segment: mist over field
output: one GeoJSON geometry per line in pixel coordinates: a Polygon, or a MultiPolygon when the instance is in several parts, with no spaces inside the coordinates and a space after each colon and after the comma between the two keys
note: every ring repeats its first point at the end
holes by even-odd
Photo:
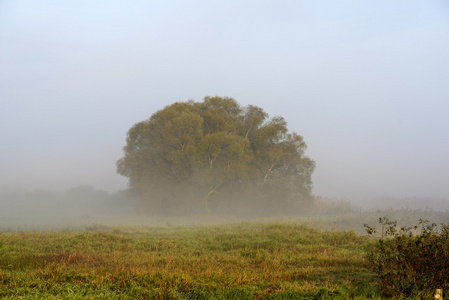
{"type": "Polygon", "coordinates": [[[45,190],[0,189],[0,231],[67,230],[102,230],[113,227],[129,226],[136,227],[151,226],[212,225],[232,223],[247,221],[304,221],[327,230],[353,230],[360,234],[365,234],[364,224],[376,226],[379,217],[386,216],[394,220],[399,220],[401,225],[412,226],[420,219],[427,219],[438,224],[447,222],[449,211],[448,202],[444,199],[434,199],[406,198],[402,199],[382,198],[353,201],[346,199],[332,199],[317,197],[314,202],[313,206],[305,208],[300,213],[265,216],[256,215],[250,210],[242,210],[233,215],[206,214],[202,213],[190,215],[176,215],[156,214],[140,209],[138,202],[128,197],[126,191],[110,192],[96,189],[91,186],[79,186],[62,192],[45,190]],[[366,205],[353,205],[360,202],[366,205]]]}
{"type": "MultiPolygon", "coordinates": [[[[167,1],[163,3],[113,3],[106,1],[31,2],[6,0],[0,3],[0,194],[0,227],[67,226],[78,224],[111,224],[133,220],[143,223],[147,218],[127,193],[128,179],[116,173],[116,161],[122,157],[128,129],[174,102],[193,100],[200,101],[206,96],[227,96],[235,98],[242,106],[255,105],[263,108],[270,117],[283,116],[289,129],[301,135],[307,145],[306,155],[316,162],[312,193],[318,200],[357,210],[384,209],[449,210],[449,118],[449,75],[449,5],[444,1],[378,1],[374,4],[327,1],[279,1],[247,2],[167,1]]],[[[319,213],[318,207],[311,215],[319,213]]]]}

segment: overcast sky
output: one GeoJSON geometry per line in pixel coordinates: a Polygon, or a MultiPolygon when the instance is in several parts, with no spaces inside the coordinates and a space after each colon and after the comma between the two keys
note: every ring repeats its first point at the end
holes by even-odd
{"type": "Polygon", "coordinates": [[[0,187],[20,187],[64,190],[84,183],[111,191],[126,188],[127,179],[115,174],[115,161],[121,157],[127,131],[132,125],[149,117],[155,112],[174,102],[192,99],[200,102],[206,95],[231,96],[243,105],[253,104],[261,107],[272,117],[278,115],[284,116],[290,129],[302,135],[308,145],[307,155],[316,161],[317,167],[313,177],[315,194],[330,197],[353,199],[367,197],[433,197],[449,199],[449,2],[427,0],[335,1],[265,0],[229,1],[103,1],[81,0],[49,1],[0,0],[0,187]]]}

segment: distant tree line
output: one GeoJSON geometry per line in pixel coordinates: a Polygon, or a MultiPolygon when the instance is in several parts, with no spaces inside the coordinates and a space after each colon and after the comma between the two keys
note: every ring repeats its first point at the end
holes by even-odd
{"type": "Polygon", "coordinates": [[[126,197],[126,191],[119,191],[112,193],[94,188],[93,186],[85,185],[81,185],[64,191],[56,191],[41,189],[30,190],[22,189],[0,189],[0,218],[11,216],[26,215],[55,215],[76,217],[107,214],[114,215],[119,214],[134,213],[136,209],[128,208],[130,204],[125,201],[126,197]]]}

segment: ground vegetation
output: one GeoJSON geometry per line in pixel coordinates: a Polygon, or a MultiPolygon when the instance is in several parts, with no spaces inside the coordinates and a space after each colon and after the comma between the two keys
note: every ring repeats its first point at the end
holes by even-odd
{"type": "Polygon", "coordinates": [[[166,226],[150,227],[94,228],[81,231],[37,231],[13,233],[0,232],[0,298],[5,299],[35,298],[58,299],[299,299],[325,299],[370,298],[379,296],[371,273],[367,270],[363,252],[369,240],[352,232],[338,232],[322,231],[299,222],[240,222],[234,224],[207,226],[166,226]]]}

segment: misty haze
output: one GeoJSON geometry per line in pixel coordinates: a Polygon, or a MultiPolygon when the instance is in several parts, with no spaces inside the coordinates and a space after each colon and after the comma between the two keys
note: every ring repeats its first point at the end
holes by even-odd
{"type": "Polygon", "coordinates": [[[429,297],[441,289],[448,290],[449,190],[449,74],[449,4],[442,0],[354,2],[328,1],[157,1],[141,2],[0,0],[0,298],[93,299],[380,299],[384,297],[429,297]]]}
{"type": "Polygon", "coordinates": [[[290,2],[253,5],[237,3],[195,5],[196,1],[175,5],[142,4],[138,5],[87,3],[58,5],[3,1],[0,5],[1,70],[0,113],[2,148],[0,187],[10,189],[64,191],[80,185],[90,185],[112,193],[127,189],[128,179],[115,173],[115,161],[121,157],[126,133],[131,126],[170,104],[191,99],[199,101],[206,95],[233,96],[242,106],[253,105],[262,107],[269,116],[283,116],[290,130],[302,135],[308,146],[306,154],[316,162],[313,179],[313,195],[350,202],[363,207],[379,207],[375,199],[390,199],[386,203],[398,207],[391,200],[422,199],[433,208],[448,200],[448,119],[447,56],[449,7],[440,1],[409,5],[405,2],[371,6],[367,4],[348,6],[326,1],[320,4],[290,2]]]}

